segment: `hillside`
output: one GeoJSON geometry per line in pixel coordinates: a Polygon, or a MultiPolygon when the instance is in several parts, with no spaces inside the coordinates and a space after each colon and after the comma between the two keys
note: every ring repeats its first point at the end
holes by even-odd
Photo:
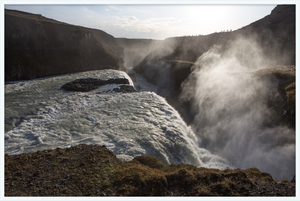
{"type": "Polygon", "coordinates": [[[123,60],[121,57],[123,50],[115,41],[114,37],[100,30],[71,25],[46,18],[40,15],[33,14],[14,10],[5,10],[5,81],[25,80],[43,77],[84,71],[106,69],[122,69],[123,65],[123,60]]]}

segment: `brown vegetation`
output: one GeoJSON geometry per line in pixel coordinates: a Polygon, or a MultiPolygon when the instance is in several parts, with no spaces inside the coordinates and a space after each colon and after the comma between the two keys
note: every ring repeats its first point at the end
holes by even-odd
{"type": "Polygon", "coordinates": [[[157,158],[149,156],[137,156],[132,161],[126,162],[122,162],[109,150],[105,146],[80,144],[76,146],[64,149],[59,148],[52,150],[39,151],[35,153],[28,153],[17,155],[5,155],[5,196],[131,196],[135,195],[140,196],[257,196],[261,195],[266,196],[295,196],[295,183],[286,181],[282,182],[275,182],[270,174],[262,172],[255,168],[244,170],[236,169],[232,170],[228,169],[224,170],[201,168],[186,164],[180,164],[164,165],[157,158]]]}

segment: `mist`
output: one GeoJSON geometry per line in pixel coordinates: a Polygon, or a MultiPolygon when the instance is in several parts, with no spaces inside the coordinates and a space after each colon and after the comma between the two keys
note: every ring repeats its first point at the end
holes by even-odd
{"type": "Polygon", "coordinates": [[[128,45],[121,44],[121,46],[125,47],[124,55],[125,67],[129,68],[132,67],[135,72],[142,74],[148,82],[157,86],[158,88],[157,94],[166,97],[168,96],[175,90],[174,77],[172,70],[172,64],[168,61],[173,58],[173,54],[181,43],[182,41],[175,38],[169,38],[162,41],[154,40],[142,40],[138,40],[141,42],[132,43],[132,45],[128,45]]]}
{"type": "Polygon", "coordinates": [[[242,38],[233,41],[226,51],[218,46],[214,46],[198,58],[191,74],[182,85],[182,93],[180,98],[185,101],[187,100],[193,103],[193,109],[196,113],[194,120],[191,124],[199,140],[199,146],[207,149],[213,153],[218,155],[228,160],[233,168],[239,168],[243,169],[255,167],[261,171],[270,173],[276,180],[286,179],[291,180],[295,172],[295,130],[283,125],[275,122],[279,122],[276,113],[269,103],[278,96],[277,86],[279,82],[274,79],[263,79],[254,73],[257,70],[269,65],[275,62],[263,56],[262,50],[255,40],[242,38]]]}

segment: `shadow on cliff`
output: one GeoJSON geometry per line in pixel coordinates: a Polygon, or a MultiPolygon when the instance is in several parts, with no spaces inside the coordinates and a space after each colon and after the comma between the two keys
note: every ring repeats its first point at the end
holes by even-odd
{"type": "Polygon", "coordinates": [[[85,28],[86,27],[75,26],[49,19],[42,16],[19,11],[9,10],[5,10],[5,81],[25,80],[50,76],[94,70],[109,69],[123,69],[123,60],[121,57],[123,50],[116,42],[114,37],[100,30],[85,28]]]}

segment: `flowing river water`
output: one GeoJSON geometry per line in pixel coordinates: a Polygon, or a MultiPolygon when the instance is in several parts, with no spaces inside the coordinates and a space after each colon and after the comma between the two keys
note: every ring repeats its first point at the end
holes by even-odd
{"type": "Polygon", "coordinates": [[[116,93],[111,90],[119,86],[115,84],[104,85],[95,90],[87,92],[69,92],[61,89],[61,86],[71,81],[81,78],[98,78],[102,79],[125,78],[129,80],[130,85],[134,85],[129,76],[124,72],[112,70],[100,70],[71,74],[27,81],[10,82],[5,84],[5,154],[17,154],[61,147],[68,147],[83,143],[105,145],[116,154],[118,158],[124,161],[130,160],[137,155],[148,155],[156,157],[165,164],[172,164],[185,163],[197,166],[225,169],[229,167],[228,162],[220,157],[212,154],[206,149],[199,147],[197,137],[181,118],[177,111],[172,108],[164,99],[155,93],[156,87],[146,82],[141,75],[136,74],[137,82],[141,88],[139,92],[127,93],[116,93]]]}

